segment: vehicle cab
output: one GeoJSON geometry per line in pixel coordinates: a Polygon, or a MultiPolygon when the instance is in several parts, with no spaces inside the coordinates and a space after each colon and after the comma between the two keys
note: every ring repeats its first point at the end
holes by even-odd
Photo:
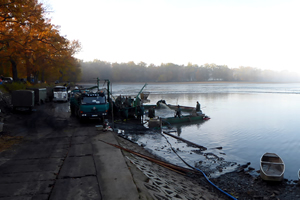
{"type": "Polygon", "coordinates": [[[64,102],[68,101],[69,97],[68,96],[68,90],[66,86],[55,86],[53,89],[53,101],[66,101],[64,102]]]}
{"type": "Polygon", "coordinates": [[[78,103],[77,116],[81,119],[87,118],[88,119],[99,118],[103,118],[108,114],[109,108],[109,104],[107,100],[107,98],[104,92],[100,92],[94,93],[90,92],[90,93],[85,92],[81,94],[79,98],[77,98],[78,103]]]}

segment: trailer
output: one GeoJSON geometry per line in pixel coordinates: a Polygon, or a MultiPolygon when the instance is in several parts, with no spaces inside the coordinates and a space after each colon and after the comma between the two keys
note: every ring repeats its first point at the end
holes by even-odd
{"type": "Polygon", "coordinates": [[[45,103],[47,98],[47,89],[45,88],[27,88],[28,90],[32,90],[34,91],[35,99],[35,104],[39,105],[45,103]]]}
{"type": "Polygon", "coordinates": [[[12,92],[12,100],[13,110],[17,110],[24,109],[31,111],[35,104],[35,95],[33,90],[16,90],[12,92]]]}

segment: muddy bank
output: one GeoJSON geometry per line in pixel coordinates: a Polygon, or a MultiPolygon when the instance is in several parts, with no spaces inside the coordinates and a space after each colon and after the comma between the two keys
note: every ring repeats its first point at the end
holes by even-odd
{"type": "MultiPolygon", "coordinates": [[[[236,198],[241,199],[284,199],[288,200],[293,199],[300,199],[300,186],[297,180],[289,180],[285,179],[279,183],[273,183],[262,180],[259,174],[259,169],[255,169],[250,167],[250,163],[244,164],[240,163],[232,163],[229,161],[225,161],[219,158],[219,163],[217,167],[212,166],[208,166],[210,162],[210,157],[214,157],[214,155],[208,155],[207,160],[199,163],[198,162],[196,167],[202,170],[207,174],[209,174],[211,169],[214,168],[221,171],[229,165],[227,164],[236,166],[232,172],[222,174],[217,178],[210,178],[211,181],[221,189],[230,194],[236,198]]],[[[121,129],[132,134],[142,135],[148,130],[133,120],[131,120],[126,123],[116,123],[115,125],[116,129],[121,129]]],[[[206,185],[208,187],[212,187],[202,175],[197,173],[191,177],[196,181],[202,185],[206,185]]],[[[134,141],[134,137],[128,138],[125,133],[123,135],[123,139],[134,141]]],[[[230,198],[223,194],[221,194],[220,198],[230,198]]],[[[215,194],[219,194],[219,191],[214,189],[215,194]]],[[[206,154],[199,150],[198,154],[206,154]]],[[[165,160],[163,157],[159,159],[165,160]]],[[[118,135],[122,136],[122,134],[118,135]]],[[[217,162],[213,162],[214,164],[217,162]]]]}

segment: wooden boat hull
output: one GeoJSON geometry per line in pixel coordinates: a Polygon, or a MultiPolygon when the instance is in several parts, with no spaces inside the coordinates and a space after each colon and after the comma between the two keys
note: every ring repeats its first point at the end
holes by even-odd
{"type": "Polygon", "coordinates": [[[260,175],[263,180],[270,181],[282,181],[284,176],[285,169],[285,165],[283,161],[277,154],[273,153],[266,153],[261,157],[260,166],[260,175]]]}
{"type": "MultiPolygon", "coordinates": [[[[184,112],[191,112],[196,109],[195,108],[195,107],[184,106],[180,106],[181,111],[184,112]]],[[[179,105],[175,105],[167,104],[168,107],[173,110],[177,110],[178,106],[179,105]]]]}
{"type": "Polygon", "coordinates": [[[174,117],[162,118],[162,124],[165,125],[170,124],[174,124],[190,122],[197,121],[201,121],[205,119],[205,115],[203,114],[199,116],[182,116],[181,118],[177,117],[174,117]]]}
{"type": "Polygon", "coordinates": [[[145,110],[148,110],[150,108],[157,108],[157,106],[153,104],[144,104],[143,106],[145,110]]]}
{"type": "MultiPolygon", "coordinates": [[[[180,106],[181,111],[184,112],[189,112],[189,113],[193,111],[195,111],[195,107],[184,106],[180,106]]],[[[152,104],[146,104],[144,105],[143,105],[145,109],[150,109],[148,108],[153,107],[157,109],[161,108],[159,104],[153,105],[154,104],[150,105],[152,104]]],[[[173,110],[177,110],[178,109],[178,105],[165,104],[167,107],[173,110]]]]}

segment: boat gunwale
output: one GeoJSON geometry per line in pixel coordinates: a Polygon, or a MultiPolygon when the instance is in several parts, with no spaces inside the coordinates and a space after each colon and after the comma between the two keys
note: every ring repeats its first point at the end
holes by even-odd
{"type": "MultiPolygon", "coordinates": [[[[275,153],[269,153],[268,152],[264,153],[261,157],[260,162],[260,169],[264,176],[274,178],[279,178],[283,179],[283,177],[285,170],[285,165],[283,160],[280,156],[275,153]],[[265,163],[266,164],[279,164],[283,166],[283,170],[282,170],[280,175],[270,175],[266,173],[263,169],[262,164],[264,164],[264,163],[262,163],[266,161],[262,161],[263,157],[269,157],[266,154],[276,155],[275,156],[277,159],[278,157],[281,162],[273,162],[265,163]]],[[[267,180],[266,178],[265,180],[267,180]]]]}

